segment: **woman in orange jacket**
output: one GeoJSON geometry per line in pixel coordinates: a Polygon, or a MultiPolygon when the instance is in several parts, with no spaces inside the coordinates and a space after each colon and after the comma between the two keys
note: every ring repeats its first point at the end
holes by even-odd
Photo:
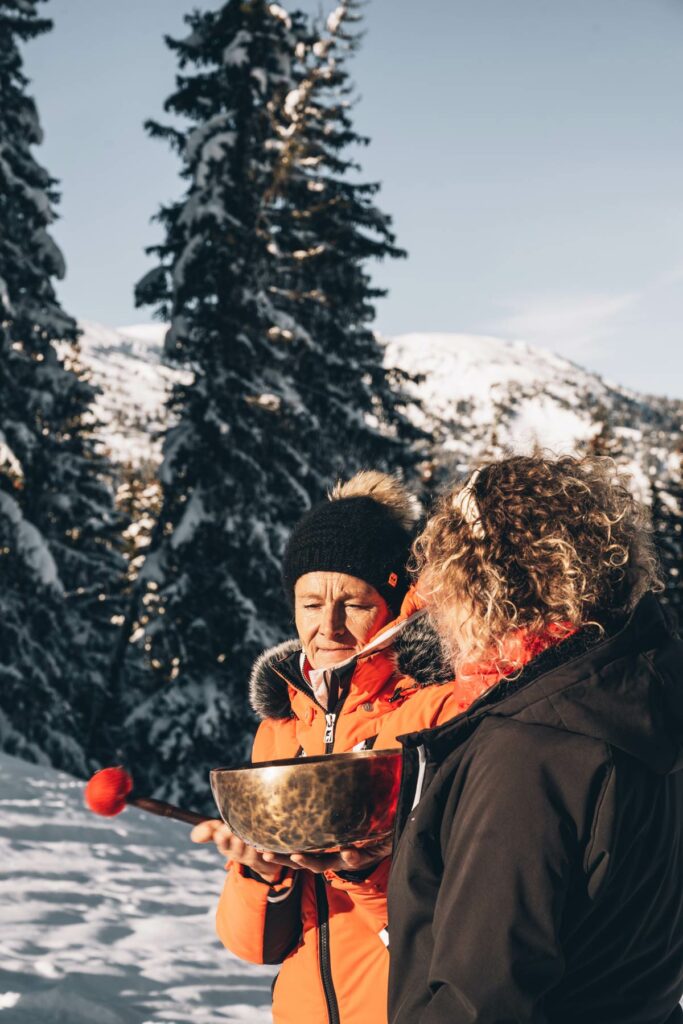
{"type": "MultiPolygon", "coordinates": [[[[371,749],[381,731],[381,747],[398,745],[391,724],[395,717],[399,732],[428,727],[459,713],[452,687],[432,686],[420,693],[420,685],[451,674],[439,661],[435,639],[409,594],[406,566],[416,515],[410,497],[393,478],[369,471],[336,488],[330,498],[309,512],[292,534],[284,559],[283,580],[294,609],[298,638],[264,654],[256,663],[250,684],[252,705],[261,719],[252,751],[255,762],[298,756],[371,749]]],[[[224,945],[242,959],[257,963],[283,963],[272,993],[274,1024],[384,1024],[387,1014],[388,953],[386,943],[386,897],[390,844],[329,855],[280,857],[256,851],[233,835],[222,822],[211,821],[194,829],[194,841],[213,841],[227,860],[228,873],[217,911],[217,931],[224,945]]]]}

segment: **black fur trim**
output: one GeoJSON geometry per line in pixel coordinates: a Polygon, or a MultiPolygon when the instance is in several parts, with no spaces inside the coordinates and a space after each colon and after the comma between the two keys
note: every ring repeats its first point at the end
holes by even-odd
{"type": "Polygon", "coordinates": [[[431,620],[427,614],[408,622],[397,635],[392,644],[392,651],[396,667],[400,674],[410,677],[422,687],[432,684],[440,684],[451,681],[454,677],[453,666],[431,620]]]}
{"type": "Polygon", "coordinates": [[[265,651],[255,661],[249,680],[249,696],[251,707],[260,719],[274,718],[279,719],[286,719],[292,716],[287,684],[280,674],[273,670],[275,665],[286,660],[301,651],[301,644],[299,640],[289,640],[265,651]]]}

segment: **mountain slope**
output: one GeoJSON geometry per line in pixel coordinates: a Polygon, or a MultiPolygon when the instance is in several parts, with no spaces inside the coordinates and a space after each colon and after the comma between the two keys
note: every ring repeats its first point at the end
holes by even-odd
{"type": "Polygon", "coordinates": [[[101,390],[96,403],[96,413],[101,425],[100,434],[112,458],[120,465],[141,466],[158,463],[160,459],[160,434],[165,426],[164,402],[170,386],[180,375],[162,363],[162,345],[166,327],[161,324],[140,325],[131,329],[123,328],[115,330],[90,321],[81,321],[80,358],[92,376],[92,380],[101,390]]]}
{"type": "MultiPolygon", "coordinates": [[[[683,433],[683,402],[633,393],[552,353],[523,343],[476,335],[413,333],[386,339],[386,363],[423,378],[408,389],[417,401],[410,414],[433,433],[441,454],[452,467],[462,472],[493,445],[524,449],[535,443],[557,450],[569,450],[589,444],[607,424],[631,451],[656,447],[656,460],[664,466],[683,433]]],[[[113,330],[91,322],[82,322],[81,357],[102,390],[97,409],[103,422],[102,437],[118,461],[137,464],[146,459],[159,461],[158,433],[164,426],[163,401],[168,389],[179,373],[161,363],[164,324],[137,325],[113,330]]]]}
{"type": "MultiPolygon", "coordinates": [[[[418,377],[406,390],[412,399],[408,414],[433,437],[423,468],[426,484],[437,487],[447,479],[464,476],[475,462],[510,451],[528,451],[534,444],[558,452],[575,451],[611,455],[631,478],[635,493],[654,508],[655,527],[663,542],[665,565],[671,587],[679,588],[678,604],[683,604],[680,589],[683,566],[683,487],[681,480],[681,456],[683,452],[683,401],[635,393],[548,351],[525,344],[477,335],[413,333],[386,339],[386,364],[418,377]]],[[[149,481],[160,458],[159,432],[165,426],[164,397],[179,372],[161,363],[164,324],[140,325],[111,330],[92,323],[82,323],[81,358],[102,390],[98,400],[102,442],[118,463],[149,481]]]]}
{"type": "Polygon", "coordinates": [[[407,334],[387,340],[387,364],[425,377],[409,389],[424,410],[414,407],[413,415],[434,436],[434,456],[449,473],[465,473],[473,462],[508,448],[521,452],[537,445],[559,452],[608,447],[634,478],[636,488],[647,501],[650,481],[658,475],[673,472],[676,461],[672,454],[683,435],[683,402],[638,395],[549,352],[520,342],[507,342],[496,338],[458,334],[407,334]]]}

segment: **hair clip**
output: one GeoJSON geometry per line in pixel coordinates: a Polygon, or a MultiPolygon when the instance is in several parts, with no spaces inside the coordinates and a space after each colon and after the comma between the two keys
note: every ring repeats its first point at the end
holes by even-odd
{"type": "Polygon", "coordinates": [[[470,528],[475,539],[482,540],[487,536],[481,521],[481,512],[474,491],[474,487],[480,475],[480,470],[475,470],[464,486],[453,499],[452,506],[454,510],[458,511],[470,528]]]}

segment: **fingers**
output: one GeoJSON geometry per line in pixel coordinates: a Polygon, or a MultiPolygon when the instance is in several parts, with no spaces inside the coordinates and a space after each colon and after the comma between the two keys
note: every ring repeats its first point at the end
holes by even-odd
{"type": "Polygon", "coordinates": [[[245,844],[234,836],[229,827],[223,822],[219,820],[209,820],[194,827],[190,835],[191,840],[196,843],[204,843],[213,842],[220,854],[227,858],[240,859],[244,852],[245,844]]]}
{"type": "Polygon", "coordinates": [[[328,854],[317,854],[293,853],[287,856],[264,852],[261,856],[263,860],[270,864],[297,869],[304,869],[317,874],[327,871],[350,870],[359,870],[379,862],[386,856],[388,851],[383,847],[379,849],[375,848],[365,850],[352,847],[328,854]]]}
{"type": "Polygon", "coordinates": [[[284,866],[294,868],[299,867],[287,858],[279,858],[272,863],[264,862],[261,853],[236,836],[226,824],[219,820],[210,820],[193,827],[190,837],[193,842],[202,843],[213,842],[221,855],[227,860],[241,863],[253,868],[267,878],[275,879],[282,875],[278,861],[285,862],[284,866]]]}
{"type": "Polygon", "coordinates": [[[295,869],[304,869],[316,873],[323,873],[328,870],[336,870],[344,866],[337,853],[329,854],[310,854],[294,852],[287,856],[268,853],[262,854],[263,859],[271,863],[295,869]]]}
{"type": "Polygon", "coordinates": [[[247,851],[252,850],[244,842],[227,829],[226,832],[218,834],[215,839],[216,846],[219,852],[228,859],[244,862],[247,851]]]}
{"type": "Polygon", "coordinates": [[[314,873],[322,873],[328,870],[333,870],[336,856],[318,855],[293,853],[290,858],[295,868],[301,869],[305,869],[314,873]]]}
{"type": "MultiPolygon", "coordinates": [[[[258,855],[262,861],[269,865],[293,869],[304,869],[314,873],[323,873],[327,871],[352,870],[360,870],[377,864],[391,853],[391,840],[361,848],[352,846],[330,854],[311,854],[296,852],[286,855],[269,852],[262,852],[258,855]]],[[[234,853],[230,854],[237,859],[242,859],[234,853]]],[[[238,841],[233,837],[232,844],[238,841]]]]}
{"type": "Polygon", "coordinates": [[[223,822],[219,820],[207,820],[195,826],[190,833],[190,840],[196,843],[204,843],[213,841],[218,828],[225,827],[223,822]]]}
{"type": "Polygon", "coordinates": [[[341,853],[352,852],[374,858],[382,858],[388,856],[392,853],[393,841],[392,837],[374,843],[348,847],[341,851],[341,853]]]}
{"type": "Polygon", "coordinates": [[[371,858],[367,853],[354,848],[341,849],[339,856],[345,867],[352,870],[356,870],[366,865],[371,858]]]}
{"type": "Polygon", "coordinates": [[[262,852],[260,855],[261,859],[270,865],[277,865],[296,870],[300,869],[302,866],[299,862],[299,855],[293,855],[289,856],[267,852],[262,852]]]}
{"type": "Polygon", "coordinates": [[[346,867],[351,870],[359,870],[379,863],[392,853],[392,842],[390,838],[381,842],[363,847],[351,847],[341,850],[339,855],[346,867]]]}

